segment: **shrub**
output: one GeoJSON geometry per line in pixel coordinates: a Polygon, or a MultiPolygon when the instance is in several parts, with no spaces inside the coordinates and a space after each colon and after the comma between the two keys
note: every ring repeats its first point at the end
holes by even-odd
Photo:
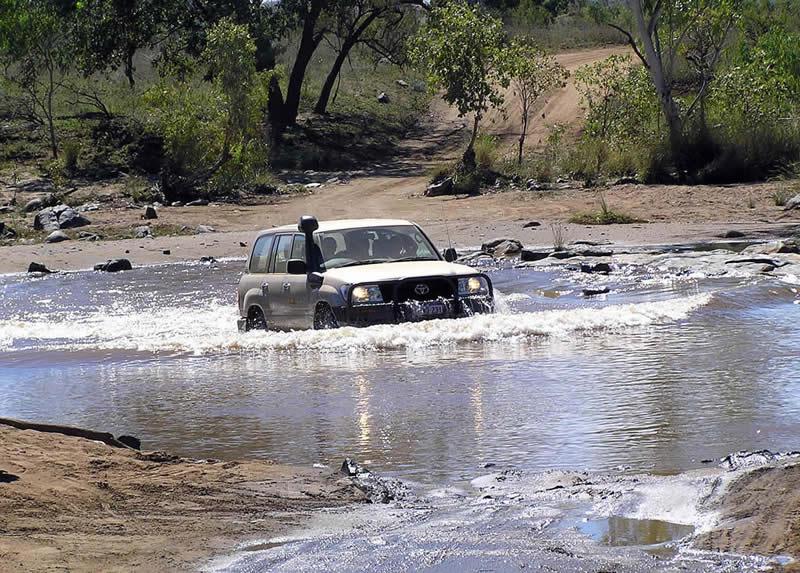
{"type": "Polygon", "coordinates": [[[64,170],[68,173],[72,174],[76,171],[81,149],[80,144],[74,141],[65,141],[61,147],[61,152],[62,156],[61,158],[64,170]]]}
{"type": "Polygon", "coordinates": [[[570,218],[571,223],[587,225],[631,224],[641,222],[641,221],[624,213],[615,211],[610,208],[607,203],[603,193],[598,193],[599,210],[593,213],[589,213],[577,214],[570,218]]]}
{"type": "Polygon", "coordinates": [[[492,170],[494,167],[498,157],[498,141],[496,137],[485,134],[482,134],[476,138],[474,145],[476,164],[479,169],[492,170]]]}

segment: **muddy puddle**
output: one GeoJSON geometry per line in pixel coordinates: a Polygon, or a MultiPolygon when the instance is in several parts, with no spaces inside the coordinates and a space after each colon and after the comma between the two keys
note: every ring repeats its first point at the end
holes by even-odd
{"type": "MultiPolygon", "coordinates": [[[[414,493],[414,501],[318,517],[317,529],[293,539],[263,539],[242,558],[217,565],[218,569],[251,570],[367,569],[379,562],[401,569],[408,552],[421,560],[437,553],[448,558],[425,564],[429,570],[518,569],[528,557],[563,570],[582,566],[575,555],[592,555],[616,571],[657,569],[659,556],[644,550],[677,543],[704,527],[695,503],[688,518],[665,511],[642,512],[637,504],[602,505],[594,490],[567,498],[531,492],[527,484],[559,470],[617,477],[640,476],[667,484],[679,472],[703,471],[734,450],[793,450],[800,431],[799,279],[795,260],[766,275],[762,263],[728,263],[742,255],[729,251],[673,251],[614,256],[610,275],[583,271],[578,261],[486,268],[500,294],[501,313],[458,320],[316,332],[239,334],[236,329],[235,287],[243,262],[155,266],[112,275],[86,272],[40,277],[0,276],[0,416],[91,427],[140,437],[144,445],[191,456],[226,458],[259,457],[297,464],[337,466],[349,455],[381,475],[402,479],[414,493]],[[519,489],[497,496],[473,480],[492,472],[520,471],[519,489]],[[606,294],[587,296],[585,290],[607,290],[606,294]]],[[[720,559],[713,570],[735,570],[742,563],[720,559]]],[[[706,557],[697,557],[697,570],[707,570],[706,557]]]]}

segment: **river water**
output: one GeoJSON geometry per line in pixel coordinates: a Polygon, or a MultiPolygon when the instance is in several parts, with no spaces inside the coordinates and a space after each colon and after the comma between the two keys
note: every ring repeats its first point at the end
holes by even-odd
{"type": "Polygon", "coordinates": [[[0,416],[80,426],[140,437],[146,449],[163,449],[195,458],[267,458],[289,463],[338,467],[347,456],[387,478],[395,502],[317,513],[311,522],[290,534],[243,545],[236,554],[219,557],[207,567],[224,571],[508,570],[709,571],[759,571],[770,561],[696,551],[691,539],[715,525],[714,497],[732,478],[716,461],[737,450],[791,450],[800,447],[800,257],[791,254],[765,275],[762,261],[744,263],[733,250],[703,252],[667,249],[661,252],[616,254],[611,275],[584,272],[575,261],[516,266],[509,264],[486,267],[498,291],[499,313],[458,320],[316,332],[240,334],[236,328],[235,288],[243,261],[154,266],[117,274],[78,272],[39,277],[8,275],[0,278],[0,416]],[[586,289],[610,291],[599,296],[586,296],[586,289]]]}
{"type": "Polygon", "coordinates": [[[458,320],[317,332],[239,334],[236,329],[235,288],[243,262],[154,266],[117,274],[80,272],[36,278],[9,275],[0,278],[0,416],[81,426],[141,437],[144,447],[163,449],[189,456],[226,458],[259,457],[291,463],[336,465],[347,455],[381,473],[428,486],[467,483],[487,464],[531,471],[562,469],[670,474],[695,468],[738,449],[796,449],[800,432],[800,344],[797,278],[792,275],[775,278],[749,272],[708,272],[716,267],[701,256],[679,271],[648,257],[622,261],[610,276],[583,273],[568,264],[530,268],[494,267],[488,270],[500,294],[501,313],[458,320]],[[583,288],[609,286],[607,295],[586,298],[583,288]]]}

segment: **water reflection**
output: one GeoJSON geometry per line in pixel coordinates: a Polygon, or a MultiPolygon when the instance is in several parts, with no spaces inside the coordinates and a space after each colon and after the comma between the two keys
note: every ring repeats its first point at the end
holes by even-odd
{"type": "MultiPolygon", "coordinates": [[[[419,344],[345,347],[335,352],[303,351],[303,340],[325,341],[314,333],[287,338],[294,346],[261,344],[271,339],[237,336],[229,299],[239,267],[190,267],[135,273],[125,279],[88,273],[37,281],[21,279],[3,284],[4,307],[0,311],[0,343],[10,340],[0,358],[0,415],[74,424],[141,436],[146,445],[190,455],[231,458],[257,456],[297,463],[336,463],[347,455],[368,461],[377,469],[428,482],[472,477],[485,462],[531,469],[566,468],[609,469],[621,466],[667,473],[698,466],[701,460],[745,448],[790,449],[800,429],[800,364],[796,323],[800,309],[790,288],[770,283],[722,279],[639,284],[625,276],[628,286],[604,303],[579,298],[569,272],[512,270],[495,272],[494,279],[517,313],[485,322],[422,326],[446,336],[452,329],[484,328],[484,338],[438,345],[419,344]],[[713,298],[688,312],[671,308],[685,297],[713,291],[713,298]],[[515,335],[521,321],[535,322],[542,336],[515,335]],[[556,300],[539,295],[554,285],[563,293],[556,300]],[[42,322],[42,330],[23,330],[27,325],[20,317],[42,322]],[[115,323],[92,313],[138,318],[115,323]],[[59,346],[77,332],[80,346],[59,346]],[[125,343],[120,350],[102,347],[109,340],[125,343]],[[53,305],[53,313],[42,313],[40,304],[53,305]],[[131,298],[115,307],[121,291],[131,298]],[[48,338],[45,331],[60,328],[59,336],[48,338]],[[186,351],[202,344],[201,356],[186,351]],[[124,314],[137,304],[139,314],[124,314]]],[[[381,331],[375,342],[410,337],[400,326],[395,333],[381,331]]]]}

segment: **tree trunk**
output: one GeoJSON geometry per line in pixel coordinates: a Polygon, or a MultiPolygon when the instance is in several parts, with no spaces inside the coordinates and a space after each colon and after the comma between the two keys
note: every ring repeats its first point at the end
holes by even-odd
{"type": "Polygon", "coordinates": [[[47,91],[47,108],[46,113],[48,124],[52,157],[56,160],[58,157],[58,147],[55,132],[53,112],[53,96],[55,89],[55,85],[53,65],[51,60],[48,64],[48,79],[49,81],[47,91]]]}
{"type": "Polygon", "coordinates": [[[284,109],[282,114],[284,127],[295,124],[298,115],[303,83],[307,67],[323,36],[316,32],[316,25],[320,16],[324,2],[320,0],[314,0],[311,4],[310,8],[304,19],[303,30],[298,51],[289,79],[285,101],[283,105],[284,109]]]}
{"type": "Polygon", "coordinates": [[[363,20],[359,26],[355,28],[345,40],[324,83],[319,97],[315,107],[315,112],[319,114],[326,114],[327,107],[334,84],[349,53],[369,26],[382,12],[382,10],[377,10],[372,12],[363,20]]]}
{"type": "Polygon", "coordinates": [[[334,85],[349,52],[355,43],[344,42],[341,50],[337,56],[329,73],[323,85],[317,102],[314,109],[315,113],[324,114],[327,112],[327,108],[334,85]]]}
{"type": "Polygon", "coordinates": [[[481,117],[481,113],[476,113],[475,115],[471,137],[467,148],[462,157],[462,162],[465,168],[470,171],[474,171],[476,167],[476,161],[474,148],[474,144],[476,140],[479,124],[481,117]]]}
{"type": "Polygon", "coordinates": [[[642,0],[630,0],[629,4],[634,17],[635,26],[644,50],[644,54],[648,67],[648,71],[657,93],[662,111],[666,121],[669,134],[670,144],[674,159],[678,160],[682,153],[683,138],[682,133],[682,123],[679,112],[672,93],[672,87],[667,81],[660,53],[656,49],[652,34],[657,33],[655,25],[659,15],[654,13],[650,26],[646,23],[642,7],[642,0]]]}
{"type": "Polygon", "coordinates": [[[522,165],[523,155],[523,150],[524,144],[526,137],[528,125],[528,113],[529,112],[525,111],[522,118],[523,122],[522,130],[519,137],[518,150],[518,165],[522,165]]]}

